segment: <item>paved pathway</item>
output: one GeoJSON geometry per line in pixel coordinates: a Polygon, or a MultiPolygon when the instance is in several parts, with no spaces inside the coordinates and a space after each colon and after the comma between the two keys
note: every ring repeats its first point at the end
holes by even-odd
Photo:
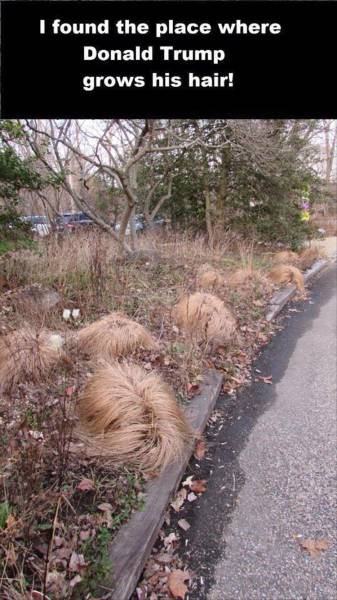
{"type": "Polygon", "coordinates": [[[184,515],[191,524],[185,543],[185,560],[197,575],[195,588],[188,598],[196,600],[336,600],[336,437],[336,265],[332,266],[321,274],[312,291],[312,300],[294,306],[298,312],[288,313],[285,329],[276,336],[255,365],[263,375],[273,375],[273,385],[255,383],[233,400],[223,397],[218,406],[224,417],[217,433],[209,432],[210,454],[209,471],[199,474],[208,478],[208,491],[188,508],[189,513],[184,515]],[[315,559],[299,547],[298,539],[327,539],[330,547],[315,559]]]}

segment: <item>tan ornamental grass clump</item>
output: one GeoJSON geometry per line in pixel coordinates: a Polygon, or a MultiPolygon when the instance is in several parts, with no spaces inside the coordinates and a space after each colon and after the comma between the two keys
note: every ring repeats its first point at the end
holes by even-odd
{"type": "Polygon", "coordinates": [[[29,327],[24,327],[0,338],[0,386],[5,391],[9,391],[15,386],[26,381],[38,382],[45,378],[60,362],[67,358],[62,350],[63,340],[61,336],[52,333],[46,330],[37,331],[29,327]]]}
{"type": "Polygon", "coordinates": [[[204,264],[198,269],[196,279],[197,286],[203,289],[207,289],[211,288],[220,287],[224,284],[224,277],[219,271],[215,270],[212,266],[208,264],[204,264]]]}
{"type": "Polygon", "coordinates": [[[78,402],[78,414],[80,421],[80,437],[86,441],[91,452],[109,457],[116,465],[133,465],[145,471],[154,472],[179,459],[182,455],[186,444],[193,439],[192,431],[187,423],[183,413],[177,403],[173,392],[160,376],[152,372],[147,372],[136,364],[120,363],[106,364],[96,371],[87,384],[78,402]]]}
{"type": "Polygon", "coordinates": [[[310,268],[315,261],[326,256],[324,250],[317,245],[306,248],[301,251],[299,258],[299,265],[303,271],[310,268]]]}
{"type": "Polygon", "coordinates": [[[281,251],[276,253],[273,257],[273,263],[276,264],[296,265],[297,264],[299,259],[299,255],[295,252],[287,250],[288,251],[281,251]]]}
{"type": "Polygon", "coordinates": [[[271,281],[276,284],[287,284],[291,283],[295,284],[300,292],[304,293],[305,290],[304,285],[304,279],[303,275],[300,270],[296,267],[289,265],[278,265],[273,268],[268,274],[271,281]]]}
{"type": "Polygon", "coordinates": [[[88,355],[93,359],[98,358],[109,360],[113,359],[119,356],[124,356],[134,351],[139,348],[154,349],[158,347],[158,344],[146,328],[119,312],[114,312],[94,322],[80,330],[76,337],[76,342],[79,349],[88,355]]]}
{"type": "Polygon", "coordinates": [[[173,309],[172,315],[177,324],[186,331],[191,334],[199,341],[204,341],[212,343],[212,345],[221,345],[230,341],[233,336],[236,329],[236,321],[230,309],[226,307],[223,301],[216,296],[206,293],[197,292],[183,297],[173,309]]]}
{"type": "Polygon", "coordinates": [[[248,268],[243,268],[237,270],[230,275],[228,279],[228,283],[229,287],[234,288],[247,288],[248,290],[255,287],[263,287],[264,290],[268,291],[270,287],[270,283],[267,277],[260,271],[256,269],[248,268]]]}

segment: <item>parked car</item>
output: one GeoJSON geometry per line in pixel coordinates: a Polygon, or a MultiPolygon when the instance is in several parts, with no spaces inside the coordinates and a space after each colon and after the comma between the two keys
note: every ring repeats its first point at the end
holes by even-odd
{"type": "Polygon", "coordinates": [[[30,216],[25,216],[21,218],[23,222],[29,225],[32,232],[40,237],[44,237],[48,235],[51,231],[51,225],[48,217],[39,215],[28,215],[30,216]]]}
{"type": "MultiPolygon", "coordinates": [[[[141,214],[134,217],[135,232],[138,234],[143,232],[149,229],[149,227],[146,222],[144,217],[141,214]]],[[[155,230],[159,227],[164,227],[166,224],[166,219],[160,216],[156,216],[153,221],[152,226],[155,230]]],[[[118,232],[120,229],[120,222],[114,226],[114,230],[118,232]]],[[[126,230],[126,235],[130,235],[130,223],[129,223],[126,230]]]]}
{"type": "Polygon", "coordinates": [[[60,215],[56,218],[55,225],[55,230],[58,232],[73,232],[80,228],[86,227],[90,227],[94,225],[94,221],[84,212],[68,212],[60,215]]]}
{"type": "MultiPolygon", "coordinates": [[[[135,230],[136,234],[141,233],[145,228],[144,220],[143,220],[142,216],[135,216],[134,221],[135,230]]],[[[117,233],[120,229],[121,225],[122,224],[118,223],[113,227],[117,233]]],[[[126,235],[130,235],[131,231],[130,227],[130,223],[129,223],[126,229],[126,235]]]]}

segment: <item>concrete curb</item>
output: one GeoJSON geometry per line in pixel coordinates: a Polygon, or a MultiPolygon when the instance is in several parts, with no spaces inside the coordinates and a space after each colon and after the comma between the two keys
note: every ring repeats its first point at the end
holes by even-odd
{"type": "MultiPolygon", "coordinates": [[[[296,286],[292,285],[275,293],[269,305],[268,310],[266,317],[266,321],[272,321],[281,311],[288,301],[294,297],[297,290],[296,286]]],[[[329,260],[325,259],[319,259],[305,272],[304,277],[305,283],[306,283],[317,274],[322,270],[329,264],[329,260]]]]}
{"type": "MultiPolygon", "coordinates": [[[[175,493],[189,461],[193,450],[193,446],[189,446],[180,462],[171,465],[157,478],[148,483],[145,490],[145,504],[143,510],[136,511],[129,520],[119,531],[111,545],[109,554],[112,564],[112,571],[108,578],[98,586],[98,597],[108,594],[110,600],[128,600],[133,593],[150,553],[164,519],[169,502],[175,493]]],[[[202,433],[204,429],[221,390],[223,376],[216,371],[210,370],[204,374],[200,392],[193,399],[186,409],[185,413],[188,421],[195,431],[202,433]]]]}

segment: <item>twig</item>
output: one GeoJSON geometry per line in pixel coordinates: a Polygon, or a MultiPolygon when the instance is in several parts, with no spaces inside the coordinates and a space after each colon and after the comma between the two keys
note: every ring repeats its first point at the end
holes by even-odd
{"type": "Polygon", "coordinates": [[[46,593],[47,580],[49,568],[49,560],[50,552],[52,547],[56,529],[57,523],[58,514],[61,502],[63,495],[60,495],[58,499],[53,522],[53,528],[51,537],[48,546],[45,565],[45,569],[43,585],[43,594],[45,597],[46,593]]]}

